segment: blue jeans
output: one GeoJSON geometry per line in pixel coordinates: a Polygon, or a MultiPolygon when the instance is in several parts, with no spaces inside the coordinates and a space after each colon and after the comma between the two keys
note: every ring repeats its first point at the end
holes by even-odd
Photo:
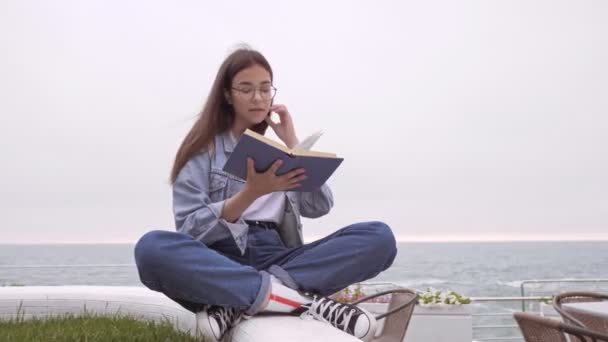
{"type": "Polygon", "coordinates": [[[374,221],[354,224],[341,229],[322,239],[294,248],[286,248],[275,230],[250,226],[246,252],[242,256],[232,237],[207,246],[186,234],[159,230],[146,233],[135,246],[135,260],[142,283],[150,289],[161,292],[192,312],[198,312],[206,305],[219,305],[239,308],[252,315],[262,310],[262,305],[270,286],[270,273],[281,280],[286,286],[302,292],[324,296],[332,294],[352,284],[372,278],[391,265],[397,253],[395,238],[390,228],[382,222],[374,221]]]}

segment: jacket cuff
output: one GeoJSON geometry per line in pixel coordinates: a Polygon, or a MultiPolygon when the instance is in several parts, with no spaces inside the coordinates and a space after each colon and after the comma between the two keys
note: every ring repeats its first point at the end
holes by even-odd
{"type": "Polygon", "coordinates": [[[209,205],[209,207],[214,214],[217,218],[220,225],[224,226],[229,231],[241,253],[241,255],[244,255],[246,250],[247,242],[248,225],[240,216],[237,221],[233,223],[229,222],[221,217],[225,203],[225,200],[222,201],[216,202],[209,205]]]}

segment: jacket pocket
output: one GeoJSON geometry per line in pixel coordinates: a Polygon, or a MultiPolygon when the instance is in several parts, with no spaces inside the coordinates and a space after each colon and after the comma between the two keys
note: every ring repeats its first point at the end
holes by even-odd
{"type": "Polygon", "coordinates": [[[209,182],[209,197],[212,203],[218,202],[225,199],[225,195],[228,178],[223,175],[211,172],[209,182]]]}

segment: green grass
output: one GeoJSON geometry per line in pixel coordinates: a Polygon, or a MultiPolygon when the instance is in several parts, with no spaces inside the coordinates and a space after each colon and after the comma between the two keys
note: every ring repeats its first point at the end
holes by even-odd
{"type": "Polygon", "coordinates": [[[168,322],[141,321],[125,316],[116,316],[110,317],[87,314],[82,316],[65,315],[44,319],[20,319],[8,321],[0,321],[0,341],[29,341],[33,342],[46,341],[114,341],[118,342],[127,341],[160,341],[167,342],[171,341],[198,342],[201,341],[186,333],[174,330],[173,326],[168,322]]]}

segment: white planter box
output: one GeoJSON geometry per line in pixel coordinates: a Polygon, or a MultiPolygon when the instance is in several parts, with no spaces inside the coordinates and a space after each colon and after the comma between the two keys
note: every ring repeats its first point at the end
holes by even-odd
{"type": "MultiPolygon", "coordinates": [[[[404,340],[406,342],[470,342],[473,340],[472,333],[472,326],[471,309],[470,305],[462,305],[460,306],[426,307],[416,306],[404,340]]],[[[386,312],[388,304],[382,303],[363,303],[362,306],[369,311],[377,314],[386,312]]],[[[378,331],[381,331],[384,321],[383,319],[379,323],[378,331]]]]}

